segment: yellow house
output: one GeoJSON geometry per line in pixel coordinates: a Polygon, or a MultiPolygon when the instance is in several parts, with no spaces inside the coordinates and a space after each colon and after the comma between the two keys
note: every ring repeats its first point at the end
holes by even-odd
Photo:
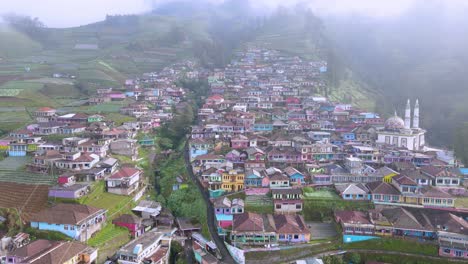
{"type": "Polygon", "coordinates": [[[399,175],[399,173],[391,169],[386,166],[379,169],[379,172],[383,174],[383,182],[390,183],[392,183],[392,178],[398,175],[399,175]]]}
{"type": "Polygon", "coordinates": [[[243,171],[239,170],[232,169],[227,171],[223,172],[222,177],[222,184],[221,188],[227,192],[232,192],[239,191],[243,190],[244,186],[244,179],[245,175],[243,171]]]}

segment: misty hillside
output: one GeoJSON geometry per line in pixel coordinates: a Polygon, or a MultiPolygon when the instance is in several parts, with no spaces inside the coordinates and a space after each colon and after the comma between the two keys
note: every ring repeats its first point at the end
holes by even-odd
{"type": "Polygon", "coordinates": [[[429,4],[422,6],[417,6],[398,19],[382,20],[373,20],[360,17],[353,17],[329,20],[327,25],[328,33],[331,37],[341,59],[374,89],[382,92],[383,96],[379,98],[378,103],[386,113],[392,113],[394,109],[399,110],[401,116],[405,102],[405,98],[420,99],[422,112],[421,117],[423,126],[428,129],[429,142],[442,146],[452,147],[453,143],[454,131],[457,126],[468,120],[467,116],[468,108],[465,102],[468,97],[468,57],[466,53],[466,48],[468,43],[467,28],[460,26],[468,24],[467,18],[448,11],[436,4],[429,4]]]}
{"type": "MultiPolygon", "coordinates": [[[[77,97],[86,97],[102,86],[120,86],[124,79],[143,72],[158,70],[169,64],[182,59],[196,59],[207,68],[222,67],[228,63],[234,51],[246,45],[258,45],[280,50],[290,54],[313,59],[326,59],[329,64],[329,89],[324,93],[331,98],[355,104],[388,116],[396,109],[401,112],[407,98],[420,98],[422,113],[422,125],[429,130],[429,142],[441,146],[452,146],[456,127],[466,121],[467,107],[463,98],[468,98],[467,79],[468,58],[464,50],[468,43],[466,28],[458,26],[467,22],[462,13],[456,16],[446,13],[437,5],[427,5],[413,9],[401,17],[392,19],[371,19],[357,16],[320,18],[301,6],[290,8],[280,8],[268,15],[257,13],[251,8],[248,0],[238,1],[228,1],[219,5],[204,3],[170,2],[160,6],[151,13],[140,15],[110,16],[104,21],[80,27],[63,29],[44,29],[39,36],[32,36],[9,29],[0,31],[1,38],[8,40],[0,43],[0,83],[14,89],[23,83],[4,83],[11,81],[33,80],[59,71],[78,76],[74,84],[50,84],[49,90],[61,94],[62,88],[77,97]],[[24,71],[25,67],[33,70],[24,71]]],[[[68,105],[68,100],[49,92],[38,95],[48,97],[50,105],[59,106],[68,105]]],[[[18,96],[26,100],[26,106],[39,105],[38,101],[29,97],[35,91],[21,91],[18,96]]],[[[9,104],[0,102],[0,106],[9,104]]]]}

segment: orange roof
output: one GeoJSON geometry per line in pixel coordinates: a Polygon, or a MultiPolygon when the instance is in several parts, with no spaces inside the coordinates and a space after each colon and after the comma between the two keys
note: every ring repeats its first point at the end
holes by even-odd
{"type": "Polygon", "coordinates": [[[55,109],[48,107],[42,107],[37,110],[38,111],[44,112],[57,111],[55,109]]]}

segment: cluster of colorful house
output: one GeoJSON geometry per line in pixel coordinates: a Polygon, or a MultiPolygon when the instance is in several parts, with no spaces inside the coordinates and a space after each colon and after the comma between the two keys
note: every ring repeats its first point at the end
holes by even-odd
{"type": "MultiPolygon", "coordinates": [[[[332,189],[346,201],[371,201],[375,206],[405,212],[416,208],[452,219],[462,226],[468,217],[454,213],[465,211],[455,202],[468,196],[465,188],[467,172],[450,151],[429,147],[425,140],[426,130],[420,127],[419,116],[419,101],[408,101],[402,118],[396,113],[385,119],[378,114],[365,111],[350,104],[334,102],[320,95],[325,89],[324,75],[327,70],[327,62],[303,60],[297,57],[290,57],[273,50],[251,47],[237,53],[235,59],[223,70],[216,70],[208,79],[212,91],[198,113],[199,121],[192,129],[189,141],[189,152],[193,170],[212,199],[217,220],[219,234],[228,237],[235,246],[250,246],[283,243],[304,243],[310,241],[310,234],[303,216],[303,187],[332,189]],[[258,199],[272,199],[274,215],[246,211],[244,205],[248,201],[226,198],[243,192],[247,200],[258,199]]],[[[437,234],[437,226],[444,224],[431,223],[433,230],[423,233],[437,234]]],[[[410,234],[392,228],[390,234],[410,234]]],[[[374,229],[362,234],[371,237],[376,233],[374,229]]],[[[448,256],[447,249],[442,247],[441,255],[448,256]]],[[[345,242],[350,242],[345,229],[345,242]]],[[[467,257],[456,252],[455,257],[467,257]]],[[[433,240],[441,236],[430,235],[433,240]]]]}
{"type": "MultiPolygon", "coordinates": [[[[73,242],[50,241],[41,239],[32,241],[24,239],[19,243],[17,237],[29,236],[21,232],[14,238],[0,232],[1,244],[0,253],[1,263],[98,263],[98,250],[86,244],[104,229],[107,224],[127,228],[132,240],[120,248],[113,256],[109,255],[109,263],[139,264],[144,263],[160,264],[169,262],[171,241],[177,232],[184,237],[186,231],[199,231],[201,227],[194,227],[187,221],[176,219],[171,212],[156,202],[143,199],[147,188],[147,181],[143,169],[135,165],[141,157],[142,148],[155,146],[153,129],[172,118],[173,107],[180,104],[185,99],[185,90],[172,84],[180,78],[198,78],[199,73],[194,63],[182,62],[171,66],[157,73],[148,73],[135,80],[127,80],[124,87],[118,90],[110,88],[98,89],[96,96],[89,99],[89,105],[107,104],[120,100],[120,115],[125,115],[129,121],[116,123],[104,114],[66,113],[61,110],[48,107],[41,107],[32,112],[35,122],[0,139],[1,150],[11,157],[31,156],[30,162],[24,167],[34,175],[48,176],[56,184],[48,188],[49,204],[47,200],[32,212],[27,212],[22,219],[24,224],[43,232],[55,231],[69,237],[73,242]],[[130,197],[128,204],[120,206],[127,207],[133,203],[138,204],[128,213],[116,212],[109,214],[108,210],[88,205],[86,200],[93,191],[101,191],[111,194],[130,197]]],[[[33,193],[24,193],[25,197],[17,204],[9,197],[0,197],[14,208],[24,208],[23,204],[36,199],[38,194],[33,187],[33,193]]],[[[0,222],[7,221],[0,214],[0,222]]],[[[92,199],[102,199],[101,195],[92,199]]]]}

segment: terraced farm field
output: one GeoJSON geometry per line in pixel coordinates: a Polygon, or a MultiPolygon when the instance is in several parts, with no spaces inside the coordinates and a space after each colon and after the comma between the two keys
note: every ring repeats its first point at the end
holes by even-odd
{"type": "Polygon", "coordinates": [[[252,196],[247,196],[245,202],[245,210],[247,211],[259,213],[273,213],[273,202],[271,198],[266,196],[258,196],[250,195],[252,196]]]}
{"type": "MultiPolygon", "coordinates": [[[[88,245],[95,247],[101,247],[110,241],[115,241],[116,238],[129,235],[128,229],[122,228],[124,227],[119,227],[112,224],[107,224],[102,230],[88,241],[88,245]]],[[[122,243],[123,244],[126,242],[122,243]]]]}
{"type": "Polygon", "coordinates": [[[92,206],[109,210],[108,211],[107,216],[110,220],[120,214],[129,213],[134,204],[132,201],[132,197],[120,195],[112,194],[105,191],[105,183],[102,181],[96,183],[91,193],[87,196],[83,198],[79,201],[80,203],[92,206]]]}
{"type": "Polygon", "coordinates": [[[17,209],[22,212],[23,219],[27,219],[32,213],[36,213],[43,209],[47,205],[48,193],[48,185],[38,185],[24,184],[8,182],[0,182],[0,193],[2,194],[0,197],[0,208],[13,208],[17,209]]]}

